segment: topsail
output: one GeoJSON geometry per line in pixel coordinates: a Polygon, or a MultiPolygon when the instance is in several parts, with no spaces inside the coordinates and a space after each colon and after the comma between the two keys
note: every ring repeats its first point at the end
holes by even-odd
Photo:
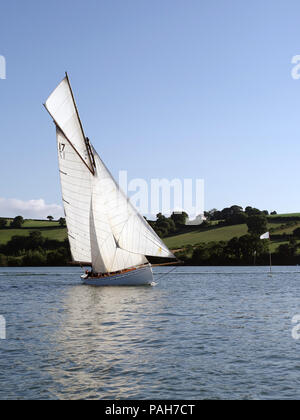
{"type": "Polygon", "coordinates": [[[45,106],[56,124],[74,149],[75,150],[91,172],[93,172],[93,166],[87,147],[87,141],[85,137],[71,88],[67,75],[52,93],[46,101],[45,106]]]}
{"type": "Polygon", "coordinates": [[[174,258],[172,254],[146,221],[136,210],[121,190],[95,150],[85,137],[69,81],[67,76],[52,93],[46,102],[45,106],[55,122],[57,131],[57,146],[63,201],[72,256],[75,261],[91,263],[94,271],[98,273],[110,273],[136,267],[147,263],[146,256],[154,256],[174,258]]]}

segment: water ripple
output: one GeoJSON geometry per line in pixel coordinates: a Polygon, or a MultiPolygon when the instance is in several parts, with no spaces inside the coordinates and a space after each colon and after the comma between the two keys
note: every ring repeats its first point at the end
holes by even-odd
{"type": "Polygon", "coordinates": [[[189,399],[290,399],[299,398],[300,363],[298,357],[300,344],[291,338],[291,317],[300,312],[299,273],[295,267],[274,267],[275,274],[270,280],[267,267],[180,267],[168,275],[169,268],[155,268],[155,277],[165,274],[155,288],[93,288],[82,286],[79,279],[80,270],[73,268],[25,268],[0,269],[0,313],[7,318],[7,340],[0,340],[0,399],[174,399],[178,398],[189,399]]]}

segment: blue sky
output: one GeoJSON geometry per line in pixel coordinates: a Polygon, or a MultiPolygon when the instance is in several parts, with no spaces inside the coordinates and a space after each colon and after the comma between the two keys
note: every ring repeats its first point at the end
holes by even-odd
{"type": "Polygon", "coordinates": [[[26,203],[30,200],[42,200],[53,206],[61,204],[54,130],[51,120],[41,104],[68,70],[86,133],[113,174],[117,176],[119,170],[127,170],[130,178],[203,178],[205,182],[205,209],[220,208],[235,204],[285,212],[300,211],[300,181],[298,171],[300,151],[300,81],[291,77],[292,57],[300,53],[300,1],[182,0],[53,0],[49,2],[38,0],[12,0],[1,4],[0,55],[5,56],[7,65],[7,80],[0,80],[0,136],[1,140],[0,177],[0,217],[13,213],[14,199],[26,203]]]}

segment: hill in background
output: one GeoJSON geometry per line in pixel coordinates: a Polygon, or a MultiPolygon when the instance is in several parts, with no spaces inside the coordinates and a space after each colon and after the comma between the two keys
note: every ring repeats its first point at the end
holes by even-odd
{"type": "Polygon", "coordinates": [[[5,245],[12,237],[17,235],[24,236],[29,236],[31,232],[36,231],[40,231],[43,237],[49,239],[63,241],[67,238],[67,231],[65,227],[61,227],[58,221],[39,220],[35,220],[29,219],[25,220],[21,228],[17,229],[13,228],[9,228],[8,226],[12,219],[5,218],[1,218],[7,220],[7,225],[4,229],[0,229],[0,245],[5,245]]]}
{"type": "MultiPolygon", "coordinates": [[[[173,232],[161,235],[163,240],[170,249],[179,253],[184,250],[188,250],[190,257],[194,250],[206,244],[227,243],[234,238],[240,238],[246,236],[249,228],[246,223],[235,224],[231,225],[222,225],[222,222],[217,222],[212,220],[212,222],[197,226],[188,226],[182,225],[173,232]]],[[[58,221],[38,220],[25,220],[21,228],[12,228],[8,226],[13,219],[0,218],[7,220],[7,226],[0,229],[0,255],[2,253],[1,248],[5,246],[16,236],[29,237],[34,232],[38,232],[43,240],[52,241],[52,245],[56,242],[57,249],[61,246],[66,247],[67,231],[66,227],[62,227],[58,221]]],[[[294,242],[295,254],[300,256],[300,238],[293,236],[294,229],[300,228],[300,213],[293,213],[289,214],[267,215],[267,229],[271,234],[270,248],[272,252],[276,251],[280,245],[289,246],[292,237],[294,242]]],[[[160,234],[159,230],[156,225],[156,230],[160,234]]],[[[156,222],[150,222],[152,225],[156,222]]]]}
{"type": "MultiPolygon", "coordinates": [[[[194,246],[201,243],[207,243],[213,241],[228,241],[235,237],[240,237],[247,234],[248,228],[246,224],[240,224],[228,226],[218,226],[217,224],[209,227],[194,226],[184,226],[182,230],[174,235],[168,236],[162,239],[170,249],[174,250],[182,248],[183,246],[190,245],[194,246]]],[[[282,214],[274,216],[268,216],[267,230],[271,231],[271,251],[273,252],[281,244],[289,242],[287,236],[291,235],[296,228],[300,227],[300,213],[292,213],[290,214],[282,214]]]]}
{"type": "MultiPolygon", "coordinates": [[[[246,224],[240,224],[228,226],[219,226],[216,224],[209,227],[195,226],[184,226],[176,233],[163,238],[163,240],[171,250],[176,250],[187,245],[196,245],[200,243],[207,243],[213,241],[228,241],[235,237],[240,237],[247,234],[248,229],[246,224]]],[[[40,231],[43,237],[51,240],[64,241],[67,237],[67,231],[66,227],[61,227],[58,221],[38,220],[26,219],[21,229],[8,228],[0,229],[0,245],[5,245],[12,237],[17,235],[24,236],[29,236],[31,232],[40,231]]],[[[268,216],[268,229],[271,230],[271,244],[272,252],[281,243],[288,242],[283,238],[278,239],[278,235],[291,235],[296,228],[300,226],[300,213],[292,213],[290,214],[280,214],[272,216],[268,216]],[[293,224],[289,226],[289,222],[293,222],[293,224]]],[[[8,218],[0,218],[7,220],[7,225],[13,220],[8,218]]]]}

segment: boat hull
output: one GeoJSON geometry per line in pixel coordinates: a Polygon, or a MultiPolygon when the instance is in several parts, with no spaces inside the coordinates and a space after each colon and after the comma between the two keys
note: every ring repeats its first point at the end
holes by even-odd
{"type": "Polygon", "coordinates": [[[130,286],[151,285],[153,282],[153,277],[152,268],[149,264],[149,266],[139,268],[135,270],[126,273],[114,275],[113,276],[97,278],[93,277],[81,276],[81,278],[84,284],[94,286],[130,286]]]}

